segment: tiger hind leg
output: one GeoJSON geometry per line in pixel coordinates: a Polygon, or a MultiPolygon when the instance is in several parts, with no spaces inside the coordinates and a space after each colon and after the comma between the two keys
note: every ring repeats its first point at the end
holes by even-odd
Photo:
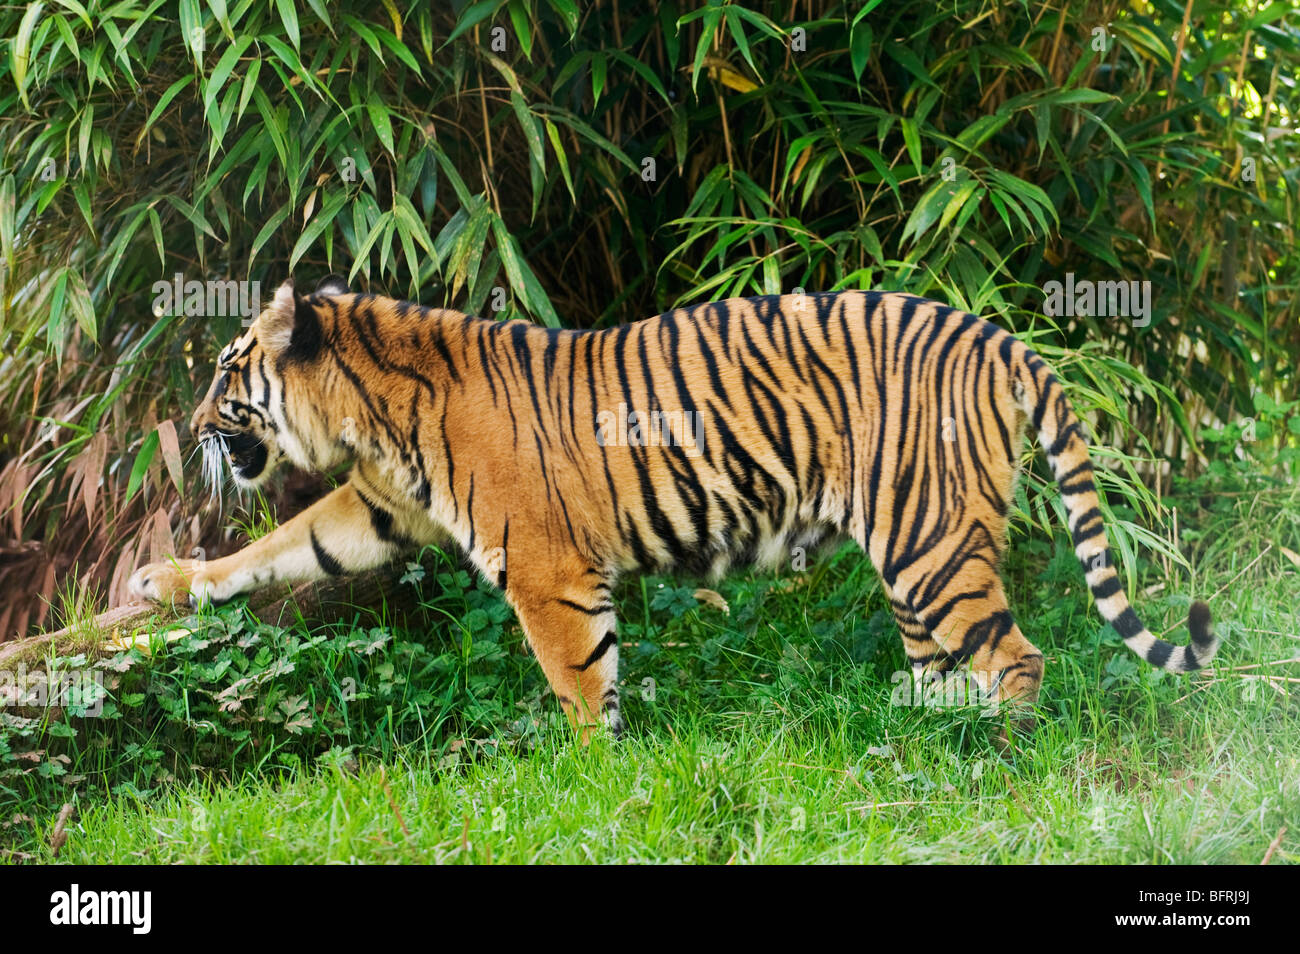
{"type": "Polygon", "coordinates": [[[896,589],[906,592],[906,601],[938,646],[958,664],[963,664],[975,675],[981,699],[993,708],[1010,707],[1018,729],[1031,727],[1030,714],[1041,687],[1044,664],[1042,653],[1024,636],[1011,615],[1001,581],[992,563],[981,557],[968,557],[955,572],[945,573],[946,579],[941,587],[928,586],[924,573],[899,580],[896,589]]]}
{"type": "Polygon", "coordinates": [[[951,671],[957,662],[936,643],[925,626],[916,616],[907,602],[899,598],[890,587],[885,586],[885,591],[903,642],[905,653],[914,672],[919,679],[921,673],[934,672],[939,673],[951,671]]]}

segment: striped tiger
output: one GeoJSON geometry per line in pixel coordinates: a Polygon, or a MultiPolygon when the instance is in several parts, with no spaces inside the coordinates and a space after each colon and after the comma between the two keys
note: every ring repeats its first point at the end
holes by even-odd
{"type": "Polygon", "coordinates": [[[1181,673],[1204,666],[1218,649],[1207,605],[1196,601],[1189,612],[1190,645],[1176,646],[1149,633],[1130,605],[1111,557],[1085,437],[1059,382],[1038,355],[1011,334],[969,313],[906,294],[856,291],[734,299],[683,308],[604,331],[554,330],[519,321],[496,321],[351,291],[333,276],[304,297],[287,281],[249,329],[220,353],[213,384],[190,421],[212,475],[227,462],[238,486],[255,487],[283,460],[317,472],[351,462],[350,479],[312,506],[235,554],[205,562],[169,560],[137,569],[129,586],[141,598],[218,603],[260,586],[366,571],[418,546],[451,538],[504,594],[565,713],[584,738],[599,725],[621,731],[614,581],[629,569],[718,577],[735,565],[788,565],[795,550],[852,537],[879,572],[914,672],[944,672],[963,664],[992,688],[994,701],[1033,706],[1043,678],[1044,658],[1013,620],[998,572],[1024,429],[1030,424],[1045,450],[1068,513],[1073,543],[1099,610],[1132,650],[1154,666],[1181,673]]]}

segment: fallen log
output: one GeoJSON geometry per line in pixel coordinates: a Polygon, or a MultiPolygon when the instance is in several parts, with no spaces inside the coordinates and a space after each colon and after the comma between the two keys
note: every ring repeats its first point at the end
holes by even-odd
{"type": "MultiPolygon", "coordinates": [[[[356,576],[334,578],[291,586],[280,584],[250,594],[247,606],[258,619],[271,625],[316,625],[359,617],[371,626],[381,621],[407,629],[427,628],[433,619],[420,603],[418,588],[399,582],[406,569],[401,562],[356,576]]],[[[7,668],[24,661],[32,663],[50,654],[69,655],[95,648],[106,638],[146,627],[163,625],[190,614],[189,606],[170,608],[146,601],[133,601],[56,631],[0,643],[0,668],[7,668]]]]}

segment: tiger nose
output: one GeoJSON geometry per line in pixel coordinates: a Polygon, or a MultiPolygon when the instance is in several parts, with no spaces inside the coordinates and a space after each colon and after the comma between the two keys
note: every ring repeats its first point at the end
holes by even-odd
{"type": "Polygon", "coordinates": [[[205,425],[203,421],[204,415],[204,408],[199,408],[192,417],[189,426],[192,437],[197,438],[201,437],[204,429],[213,427],[210,423],[205,425]]]}

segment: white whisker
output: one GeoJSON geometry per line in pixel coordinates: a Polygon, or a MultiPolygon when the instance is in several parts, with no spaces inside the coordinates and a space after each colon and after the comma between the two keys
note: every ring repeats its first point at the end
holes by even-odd
{"type": "Polygon", "coordinates": [[[224,465],[229,459],[229,452],[226,442],[226,435],[217,431],[208,431],[200,442],[203,454],[202,461],[202,468],[204,479],[209,486],[211,497],[218,501],[219,515],[223,512],[224,497],[223,492],[224,465]]]}

